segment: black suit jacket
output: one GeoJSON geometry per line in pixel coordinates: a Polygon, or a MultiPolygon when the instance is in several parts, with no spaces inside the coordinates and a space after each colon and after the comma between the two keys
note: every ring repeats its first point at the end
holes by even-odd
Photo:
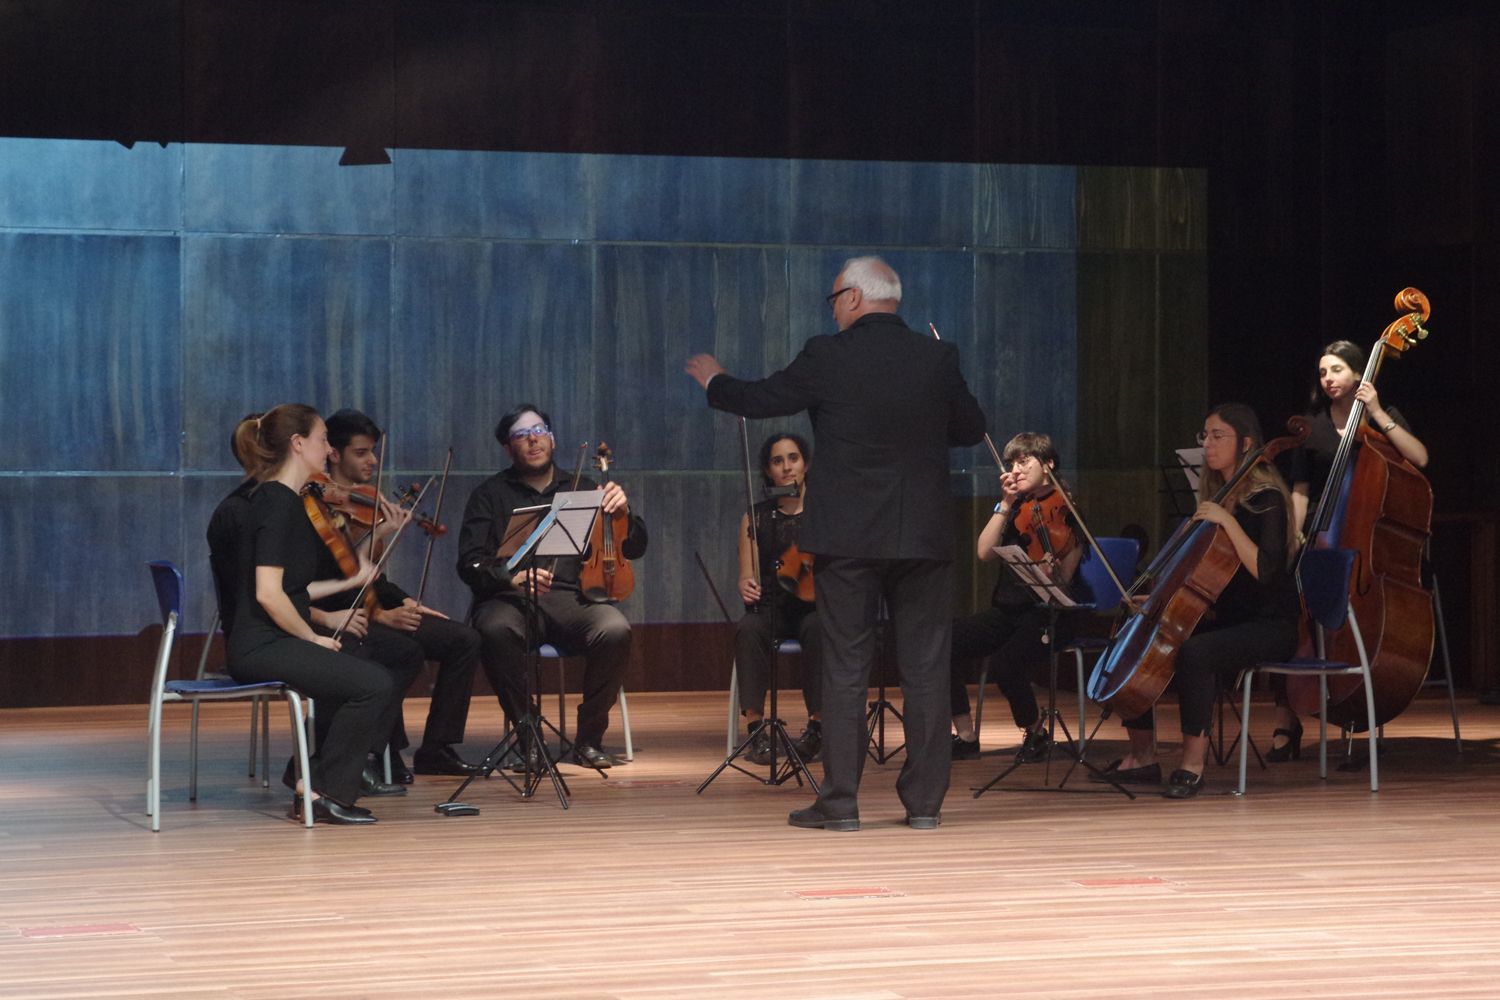
{"type": "Polygon", "coordinates": [[[887,559],[951,559],[953,555],[953,505],[949,479],[948,448],[980,443],[986,418],[961,375],[957,347],[913,331],[894,313],[866,314],[839,334],[814,337],[786,369],[752,383],[722,373],[710,381],[707,400],[712,407],[750,418],[784,416],[808,410],[816,437],[799,547],[819,555],[887,559]]]}

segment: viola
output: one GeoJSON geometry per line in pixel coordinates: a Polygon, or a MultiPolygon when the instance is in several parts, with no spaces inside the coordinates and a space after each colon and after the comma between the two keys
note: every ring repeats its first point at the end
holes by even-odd
{"type": "Polygon", "coordinates": [[[1020,500],[1013,524],[1025,541],[1025,547],[1030,560],[1038,562],[1048,558],[1055,562],[1068,554],[1077,543],[1068,515],[1070,508],[1059,486],[1043,497],[1033,497],[1020,500]]]}
{"type": "MultiPolygon", "coordinates": [[[[1127,719],[1136,718],[1152,707],[1173,678],[1176,655],[1240,568],[1241,562],[1227,533],[1214,522],[1188,520],[1179,527],[1129,592],[1133,593],[1151,579],[1155,583],[1139,612],[1119,629],[1095,667],[1087,689],[1090,697],[1127,719]]],[[[1293,418],[1289,424],[1295,433],[1268,442],[1248,454],[1212,500],[1229,508],[1240,497],[1247,473],[1259,462],[1270,462],[1281,453],[1299,445],[1306,437],[1309,425],[1303,418],[1293,418]]]]}
{"type": "MultiPolygon", "coordinates": [[[[1362,633],[1373,680],[1376,719],[1369,721],[1361,681],[1354,678],[1329,678],[1327,716],[1334,724],[1357,730],[1384,724],[1405,710],[1425,682],[1434,642],[1434,616],[1430,593],[1421,586],[1421,555],[1430,534],[1433,499],[1429,482],[1382,434],[1367,426],[1364,403],[1356,400],[1311,526],[1311,547],[1352,549],[1359,553],[1350,587],[1350,606],[1362,633]]],[[[1395,310],[1402,314],[1385,328],[1372,350],[1362,379],[1373,382],[1386,355],[1399,356],[1429,334],[1423,324],[1430,317],[1430,303],[1421,291],[1408,287],[1395,296],[1395,310]]],[[[1323,711],[1318,683],[1290,676],[1287,696],[1294,711],[1310,713],[1323,711]]],[[[1347,626],[1326,636],[1326,654],[1330,659],[1359,662],[1352,629],[1347,626]]]]}
{"type": "MultiPolygon", "coordinates": [[[[590,538],[590,554],[580,567],[579,582],[582,596],[595,603],[614,603],[628,597],[634,588],[634,574],[629,562],[618,550],[617,541],[628,535],[630,524],[628,512],[623,509],[607,515],[601,510],[595,521],[590,538]]],[[[608,483],[613,454],[607,443],[600,441],[594,461],[601,474],[602,484],[608,483]]]]}

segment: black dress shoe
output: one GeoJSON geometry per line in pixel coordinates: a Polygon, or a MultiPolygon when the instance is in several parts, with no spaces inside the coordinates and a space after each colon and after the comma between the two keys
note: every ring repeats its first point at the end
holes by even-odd
{"type": "MultiPolygon", "coordinates": [[[[313,821],[339,825],[361,825],[372,824],[378,821],[368,810],[355,806],[346,806],[325,796],[312,800],[313,821]]],[[[295,796],[289,815],[299,821],[303,819],[302,802],[301,796],[295,796]]]]}
{"type": "Polygon", "coordinates": [[[1164,797],[1171,799],[1186,799],[1196,796],[1201,790],[1203,786],[1203,776],[1198,774],[1179,768],[1172,773],[1162,793],[1164,797]]]}
{"type": "Polygon", "coordinates": [[[470,763],[462,759],[451,746],[443,745],[435,748],[422,747],[416,751],[413,761],[416,773],[426,775],[467,776],[482,773],[483,769],[480,765],[470,763]]]}
{"type": "Polygon", "coordinates": [[[752,723],[751,734],[753,738],[747,757],[751,763],[757,765],[768,765],[772,760],[771,741],[773,737],[773,727],[765,722],[752,723]]]}
{"type": "Polygon", "coordinates": [[[794,748],[803,763],[813,763],[820,757],[823,742],[821,722],[816,720],[809,720],[808,724],[794,744],[794,748]]]}
{"type": "Polygon", "coordinates": [[[1105,783],[1112,781],[1122,784],[1135,784],[1160,785],[1162,781],[1160,763],[1155,763],[1139,767],[1121,769],[1122,758],[1109,763],[1102,774],[1089,773],[1088,777],[1090,781],[1105,783]]]}
{"type": "Polygon", "coordinates": [[[575,764],[596,769],[604,769],[612,767],[614,763],[613,758],[592,745],[581,744],[575,744],[572,757],[575,764]]]}
{"type": "Polygon", "coordinates": [[[360,784],[360,791],[362,795],[378,796],[403,796],[407,794],[407,788],[401,784],[383,782],[373,770],[367,768],[361,773],[360,784]]]}
{"type": "Polygon", "coordinates": [[[411,785],[414,781],[414,772],[407,764],[399,751],[392,750],[391,755],[391,775],[393,784],[411,785]]]}
{"type": "Polygon", "coordinates": [[[941,814],[928,816],[919,816],[907,814],[905,822],[910,828],[924,830],[934,829],[941,825],[941,814]]]}
{"type": "Polygon", "coordinates": [[[1039,762],[1045,759],[1048,748],[1052,742],[1044,728],[1040,730],[1027,730],[1022,745],[1016,756],[1016,760],[1023,763],[1032,763],[1039,762]]]}
{"type": "Polygon", "coordinates": [[[1277,763],[1300,759],[1301,749],[1301,742],[1303,735],[1303,726],[1300,719],[1293,718],[1293,729],[1278,728],[1273,731],[1273,746],[1264,754],[1267,762],[1277,763]],[[1288,742],[1279,746],[1274,746],[1274,740],[1280,736],[1287,736],[1288,742]]]}
{"type": "Polygon", "coordinates": [[[963,740],[956,734],[952,734],[952,760],[976,760],[980,758],[980,744],[977,738],[973,740],[963,740]]]}
{"type": "Polygon", "coordinates": [[[860,822],[858,818],[839,818],[827,817],[818,805],[807,808],[793,811],[789,815],[788,824],[798,828],[819,829],[842,832],[852,832],[860,829],[860,822]]]}

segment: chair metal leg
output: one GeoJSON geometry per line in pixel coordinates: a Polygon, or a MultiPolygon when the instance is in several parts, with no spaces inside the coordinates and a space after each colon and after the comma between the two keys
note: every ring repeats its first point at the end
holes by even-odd
{"type": "Polygon", "coordinates": [[[199,726],[201,703],[194,699],[191,708],[191,714],[189,776],[189,802],[196,802],[197,794],[198,759],[199,726]]]}
{"type": "Polygon", "coordinates": [[[625,760],[634,760],[633,741],[626,692],[622,685],[619,693],[618,702],[620,709],[625,742],[625,760]]]}
{"type": "MultiPolygon", "coordinates": [[[[1320,687],[1319,736],[1319,758],[1320,778],[1326,781],[1328,772],[1327,761],[1327,742],[1328,736],[1327,717],[1328,695],[1327,678],[1326,674],[1319,674],[1320,687]]],[[[1320,648],[1319,653],[1321,658],[1322,652],[1320,648]]]]}
{"type": "MultiPolygon", "coordinates": [[[[1244,672],[1242,699],[1240,708],[1241,734],[1247,733],[1249,724],[1251,691],[1254,671],[1251,669],[1244,672]]],[[[1248,751],[1248,740],[1242,740],[1240,744],[1238,794],[1243,796],[1246,790],[1248,751]]]]}
{"type": "MultiPolygon", "coordinates": [[[[1380,727],[1372,725],[1369,729],[1368,741],[1369,749],[1370,784],[1372,793],[1379,791],[1378,766],[1378,745],[1380,738],[1379,733],[1380,727]]],[[[1372,679],[1368,667],[1364,667],[1364,684],[1367,707],[1367,719],[1375,720],[1375,712],[1372,679]]]]}
{"type": "MultiPolygon", "coordinates": [[[[260,705],[261,727],[261,776],[263,788],[269,788],[270,762],[269,718],[270,714],[270,698],[258,698],[257,701],[260,705]]],[[[252,715],[252,728],[254,723],[252,715]]]]}
{"type": "Polygon", "coordinates": [[[247,769],[248,775],[253,778],[256,774],[257,740],[257,716],[262,700],[259,695],[251,699],[250,725],[249,734],[249,749],[247,769]]]}
{"type": "Polygon", "coordinates": [[[726,756],[732,756],[738,741],[738,687],[737,666],[732,660],[731,669],[731,680],[729,692],[726,756]]]}
{"type": "Polygon", "coordinates": [[[383,776],[382,780],[387,784],[391,784],[393,779],[392,773],[391,756],[391,748],[388,741],[383,750],[382,759],[383,776]]]}
{"type": "Polygon", "coordinates": [[[989,670],[990,660],[986,657],[980,670],[978,688],[976,696],[974,715],[974,728],[976,743],[981,739],[981,731],[982,715],[989,670]]]}
{"type": "Polygon", "coordinates": [[[312,700],[308,700],[307,724],[304,724],[301,695],[290,689],[286,689],[286,698],[288,703],[296,750],[297,768],[297,776],[302,785],[302,809],[305,827],[309,829],[313,827],[312,783],[310,777],[310,770],[308,745],[311,741],[309,733],[311,726],[312,700]]]}
{"type": "Polygon", "coordinates": [[[1084,666],[1082,649],[1074,648],[1072,652],[1075,660],[1079,718],[1078,743],[1080,757],[1086,751],[1088,738],[1086,715],[1086,707],[1087,699],[1085,687],[1084,666]]]}
{"type": "Polygon", "coordinates": [[[1444,616],[1437,575],[1432,573],[1432,598],[1436,620],[1440,651],[1444,667],[1446,684],[1453,726],[1456,751],[1461,755],[1463,751],[1456,699],[1455,684],[1450,656],[1444,616]]]}
{"type": "Polygon", "coordinates": [[[160,832],[160,734],[162,707],[160,699],[153,698],[149,711],[148,724],[148,773],[146,793],[146,810],[151,819],[151,832],[160,832]]]}
{"type": "Polygon", "coordinates": [[[560,749],[567,744],[566,730],[565,673],[565,659],[561,657],[556,660],[558,667],[558,715],[557,726],[559,738],[560,749]]]}

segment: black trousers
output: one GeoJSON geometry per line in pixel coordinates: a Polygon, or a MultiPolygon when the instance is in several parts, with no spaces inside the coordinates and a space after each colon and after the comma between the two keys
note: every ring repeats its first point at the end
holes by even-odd
{"type": "MultiPolygon", "coordinates": [[[[421,649],[424,660],[436,662],[438,667],[421,746],[435,749],[463,742],[472,693],[474,675],[479,663],[481,639],[476,630],[462,623],[430,615],[423,615],[416,631],[400,633],[412,638],[421,649]]],[[[403,710],[398,706],[391,742],[394,749],[404,749],[410,745],[406,730],[403,710]]]]}
{"type": "Polygon", "coordinates": [[[1039,608],[1005,609],[992,607],[953,621],[950,711],[954,717],[970,714],[967,684],[975,675],[974,660],[993,655],[991,676],[1007,699],[1016,725],[1024,730],[1034,726],[1041,715],[1031,680],[1031,667],[1047,659],[1048,647],[1043,641],[1048,619],[1047,612],[1039,608]]]}
{"type": "Polygon", "coordinates": [[[821,625],[814,606],[798,601],[783,602],[773,609],[765,603],[748,609],[736,626],[735,643],[735,665],[741,711],[763,713],[770,682],[774,639],[796,639],[802,646],[801,664],[803,700],[809,716],[822,711],[821,625]]]}
{"type": "Polygon", "coordinates": [[[359,796],[359,783],[369,748],[388,732],[390,703],[398,696],[393,673],[375,662],[324,648],[306,640],[284,635],[252,650],[231,656],[227,670],[239,682],[283,681],[316,701],[317,745],[309,764],[312,789],[343,804],[352,804],[359,796]]]}
{"type": "MultiPolygon", "coordinates": [[[[586,662],[581,700],[577,710],[575,739],[578,744],[599,747],[607,730],[610,711],[615,704],[628,660],[632,629],[622,613],[614,605],[588,603],[576,591],[555,589],[541,596],[533,621],[533,640],[554,645],[566,656],[583,656],[586,662]]],[[[525,670],[527,658],[524,598],[498,597],[477,602],[470,620],[481,636],[481,662],[507,716],[513,722],[521,716],[526,702],[525,670]]]]}
{"type": "Polygon", "coordinates": [[[816,558],[817,608],[823,631],[823,687],[824,779],[819,800],[820,811],[829,818],[858,818],[857,795],[866,756],[866,707],[871,669],[876,655],[876,627],[881,598],[885,599],[892,625],[904,699],[906,760],[897,782],[897,792],[910,815],[936,816],[948,788],[951,763],[950,716],[943,698],[949,683],[952,591],[952,566],[950,560],[883,560],[820,556],[816,558]]]}
{"type": "MultiPolygon", "coordinates": [[[[392,683],[392,693],[381,713],[373,740],[367,751],[378,755],[382,753],[395,731],[405,693],[421,671],[425,660],[423,650],[411,634],[372,622],[364,637],[355,637],[346,632],[341,638],[342,651],[351,656],[377,665],[389,673],[392,683]]],[[[321,706],[317,714],[317,727],[321,743],[323,720],[321,706]]]]}
{"type": "MultiPolygon", "coordinates": [[[[1293,619],[1260,619],[1222,626],[1205,622],[1178,650],[1171,687],[1177,691],[1183,735],[1206,736],[1211,730],[1214,699],[1221,684],[1231,684],[1240,671],[1260,662],[1282,660],[1294,653],[1297,643],[1297,621],[1293,619]]],[[[1150,729],[1155,710],[1149,710],[1141,716],[1124,722],[1126,729],[1150,729]]]]}

